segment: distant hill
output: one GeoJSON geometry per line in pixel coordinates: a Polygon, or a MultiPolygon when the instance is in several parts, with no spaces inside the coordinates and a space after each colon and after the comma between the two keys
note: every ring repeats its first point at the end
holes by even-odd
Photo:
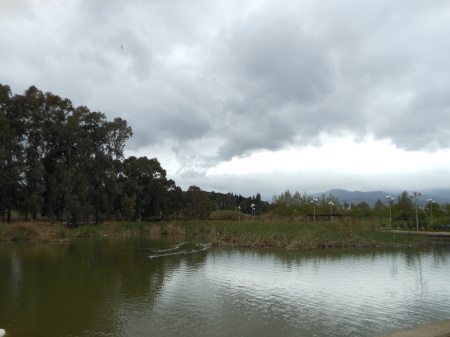
{"type": "MultiPolygon", "coordinates": [[[[358,204],[364,201],[373,207],[379,198],[383,203],[387,204],[386,195],[392,195],[397,201],[397,197],[404,191],[391,191],[387,192],[381,191],[370,191],[366,192],[356,191],[349,191],[342,189],[333,189],[325,192],[313,194],[312,197],[319,197],[323,194],[327,196],[331,194],[339,199],[342,203],[346,202],[349,204],[358,204]]],[[[440,204],[447,203],[450,201],[450,189],[424,189],[419,192],[423,192],[418,201],[419,205],[422,205],[426,203],[426,200],[430,198],[440,204]]],[[[409,193],[412,191],[406,191],[409,193]]]]}
{"type": "Polygon", "coordinates": [[[426,199],[431,197],[434,200],[439,203],[449,203],[450,201],[450,189],[423,189],[425,190],[421,190],[426,199]]]}

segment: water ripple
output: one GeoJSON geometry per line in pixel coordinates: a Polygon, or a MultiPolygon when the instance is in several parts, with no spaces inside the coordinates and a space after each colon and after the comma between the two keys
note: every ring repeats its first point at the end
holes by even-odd
{"type": "Polygon", "coordinates": [[[195,242],[183,242],[178,244],[171,248],[159,250],[156,249],[152,250],[153,254],[147,257],[151,259],[161,257],[173,256],[178,255],[185,255],[192,254],[200,252],[205,251],[209,248],[209,245],[207,244],[195,242]]]}

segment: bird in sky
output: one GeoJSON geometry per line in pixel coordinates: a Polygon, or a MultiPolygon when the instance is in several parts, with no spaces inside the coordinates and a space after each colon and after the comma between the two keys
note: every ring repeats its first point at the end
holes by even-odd
{"type": "Polygon", "coordinates": [[[123,46],[121,44],[121,49],[123,49],[123,46]]]}

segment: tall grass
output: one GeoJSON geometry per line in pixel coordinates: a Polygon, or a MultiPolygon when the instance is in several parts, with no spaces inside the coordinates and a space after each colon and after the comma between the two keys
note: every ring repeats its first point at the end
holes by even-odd
{"type": "Polygon", "coordinates": [[[177,224],[188,234],[193,235],[198,234],[208,236],[212,245],[233,245],[245,247],[266,247],[283,248],[291,250],[302,249],[313,249],[329,247],[368,247],[408,245],[422,242],[424,238],[413,235],[400,235],[387,231],[382,231],[371,223],[362,223],[350,221],[322,222],[313,223],[297,222],[227,221],[200,221],[198,222],[181,222],[177,224]]]}
{"type": "Polygon", "coordinates": [[[69,239],[71,235],[69,231],[59,224],[55,224],[42,222],[15,222],[8,224],[0,224],[0,240],[31,240],[47,242],[52,241],[61,241],[69,239]]]}
{"type": "Polygon", "coordinates": [[[0,225],[0,240],[32,240],[49,241],[68,240],[78,237],[123,236],[146,234],[155,234],[175,236],[196,235],[207,237],[212,245],[216,246],[231,245],[246,247],[284,248],[290,250],[313,249],[332,247],[366,247],[399,246],[415,244],[423,242],[423,237],[415,235],[396,234],[390,231],[383,231],[372,222],[347,221],[318,222],[314,223],[274,221],[239,221],[228,220],[224,221],[184,221],[149,223],[145,222],[116,222],[97,225],[88,225],[70,229],[58,224],[30,223],[19,223],[0,225]]]}

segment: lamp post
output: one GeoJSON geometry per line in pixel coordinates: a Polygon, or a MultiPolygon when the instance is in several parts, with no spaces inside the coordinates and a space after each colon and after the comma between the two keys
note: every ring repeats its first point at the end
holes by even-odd
{"type": "Polygon", "coordinates": [[[416,220],[416,228],[417,232],[419,230],[418,219],[417,202],[418,197],[421,195],[421,192],[418,192],[414,191],[410,196],[411,199],[414,199],[415,204],[416,220]]]}
{"type": "Polygon", "coordinates": [[[330,222],[332,219],[332,209],[334,204],[331,200],[330,202],[327,203],[331,206],[330,215],[330,222]]]}
{"type": "Polygon", "coordinates": [[[238,208],[238,218],[240,222],[240,211],[241,207],[239,205],[238,208]]]}
{"type": "Polygon", "coordinates": [[[311,201],[312,205],[313,203],[313,207],[314,213],[313,211],[314,217],[314,223],[315,221],[315,207],[316,203],[318,200],[317,198],[313,198],[311,201]]]}
{"type": "Polygon", "coordinates": [[[430,208],[431,222],[431,226],[433,226],[433,218],[432,207],[433,203],[437,202],[430,198],[425,200],[430,204],[430,208]]]}
{"type": "Polygon", "coordinates": [[[387,201],[388,199],[390,214],[390,225],[392,229],[392,215],[391,210],[392,202],[394,199],[391,195],[387,195],[389,196],[386,196],[387,201]]]}
{"type": "Polygon", "coordinates": [[[252,221],[254,221],[255,206],[256,205],[252,203],[251,205],[252,211],[252,221]]]}

